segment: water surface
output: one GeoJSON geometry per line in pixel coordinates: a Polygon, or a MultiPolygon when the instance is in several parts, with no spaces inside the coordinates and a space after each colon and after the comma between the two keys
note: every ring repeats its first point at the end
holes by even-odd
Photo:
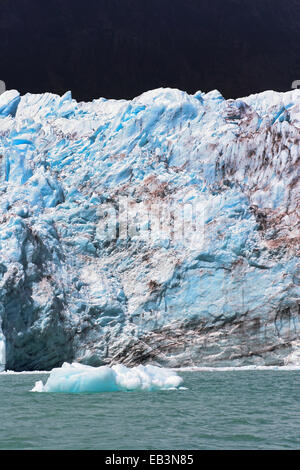
{"type": "Polygon", "coordinates": [[[114,450],[137,449],[159,450],[172,449],[300,449],[300,422],[299,399],[300,371],[271,370],[269,371],[226,371],[178,372],[184,379],[185,390],[149,392],[122,392],[73,395],[38,393],[30,392],[36,381],[41,379],[45,382],[47,375],[16,375],[0,374],[0,449],[110,449],[114,450]]]}

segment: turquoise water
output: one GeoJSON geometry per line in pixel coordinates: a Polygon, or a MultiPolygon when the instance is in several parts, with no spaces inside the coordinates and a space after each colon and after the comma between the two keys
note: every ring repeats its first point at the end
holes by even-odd
{"type": "Polygon", "coordinates": [[[299,399],[300,371],[272,371],[240,371],[180,372],[187,390],[148,392],[121,392],[98,394],[66,395],[58,394],[34,393],[29,391],[37,380],[45,380],[48,376],[30,375],[0,375],[0,449],[110,449],[114,450],[135,449],[161,450],[166,449],[300,449],[300,422],[299,399]]]}

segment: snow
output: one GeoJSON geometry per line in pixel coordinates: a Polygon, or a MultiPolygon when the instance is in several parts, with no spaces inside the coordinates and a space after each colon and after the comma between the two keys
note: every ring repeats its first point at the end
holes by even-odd
{"type": "Polygon", "coordinates": [[[170,390],[178,388],[184,380],[171,370],[149,365],[144,366],[140,365],[136,367],[130,368],[120,365],[95,367],[84,365],[77,363],[69,364],[65,362],[61,368],[56,368],[51,371],[50,376],[45,384],[41,381],[36,382],[35,386],[32,391],[37,392],[66,393],[96,393],[122,391],[143,391],[170,390]]]}

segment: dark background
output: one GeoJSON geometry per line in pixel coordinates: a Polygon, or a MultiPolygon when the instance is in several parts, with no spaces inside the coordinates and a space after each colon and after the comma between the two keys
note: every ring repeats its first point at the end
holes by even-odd
{"type": "Polygon", "coordinates": [[[17,88],[21,93],[50,91],[61,94],[70,89],[77,100],[89,100],[103,96],[109,98],[132,98],[147,90],[162,86],[176,87],[192,93],[198,90],[207,91],[218,88],[226,98],[243,96],[268,89],[283,91],[290,90],[292,81],[300,78],[300,0],[85,0],[0,0],[0,78],[6,82],[7,88],[17,88]]]}

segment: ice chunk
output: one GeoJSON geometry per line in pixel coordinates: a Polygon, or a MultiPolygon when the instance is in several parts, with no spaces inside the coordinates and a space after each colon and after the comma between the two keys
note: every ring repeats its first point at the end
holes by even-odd
{"type": "Polygon", "coordinates": [[[176,372],[171,370],[149,365],[129,368],[122,365],[94,367],[76,363],[72,364],[64,363],[62,367],[53,369],[45,385],[40,381],[36,382],[35,386],[32,391],[37,392],[78,393],[82,393],[86,392],[93,393],[141,390],[147,391],[176,389],[182,384],[183,380],[176,372]]]}
{"type": "Polygon", "coordinates": [[[0,97],[0,116],[15,116],[21,98],[19,92],[16,90],[11,90],[4,92],[0,97]]]}

